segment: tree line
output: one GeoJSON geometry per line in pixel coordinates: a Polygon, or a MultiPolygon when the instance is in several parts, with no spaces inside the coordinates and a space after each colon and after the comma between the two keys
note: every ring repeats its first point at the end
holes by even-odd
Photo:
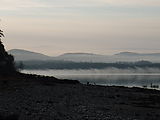
{"type": "Polygon", "coordinates": [[[124,62],[108,63],[98,63],[84,62],[80,62],[64,61],[17,61],[16,64],[17,68],[24,69],[102,69],[111,68],[126,69],[133,68],[131,69],[142,68],[160,68],[160,63],[154,63],[147,61],[128,62],[124,62]]]}

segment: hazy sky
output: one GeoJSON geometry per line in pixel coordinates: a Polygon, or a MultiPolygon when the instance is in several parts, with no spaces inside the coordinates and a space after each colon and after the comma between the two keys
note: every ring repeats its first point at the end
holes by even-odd
{"type": "Polygon", "coordinates": [[[124,51],[141,52],[160,52],[160,0],[0,0],[0,18],[1,20],[0,27],[4,32],[6,36],[3,41],[7,49],[11,49],[18,48],[39,52],[50,55],[57,55],[68,52],[84,52],[104,54],[112,54],[118,52],[124,51]]]}

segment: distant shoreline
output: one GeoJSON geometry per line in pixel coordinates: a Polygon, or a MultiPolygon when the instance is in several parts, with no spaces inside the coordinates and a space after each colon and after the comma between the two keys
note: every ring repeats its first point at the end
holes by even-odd
{"type": "Polygon", "coordinates": [[[160,69],[160,63],[154,63],[147,61],[130,62],[123,62],[107,63],[91,62],[81,62],[65,61],[54,61],[35,60],[31,61],[16,61],[15,63],[17,68],[28,69],[61,69],[59,70],[66,69],[70,70],[75,69],[82,69],[86,70],[91,69],[123,69],[121,70],[130,69],[134,69],[132,70],[141,69],[160,69]]]}

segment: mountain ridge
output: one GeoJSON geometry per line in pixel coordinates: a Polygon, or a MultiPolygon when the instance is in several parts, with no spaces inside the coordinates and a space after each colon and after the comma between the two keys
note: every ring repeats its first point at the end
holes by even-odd
{"type": "MultiPolygon", "coordinates": [[[[71,55],[95,55],[106,56],[121,55],[160,55],[160,53],[144,53],[130,52],[121,52],[111,55],[106,55],[108,54],[105,55],[93,53],[81,52],[74,52],[70,53],[64,53],[57,56],[71,55]]],[[[43,55],[49,57],[54,57],[56,56],[51,56],[43,54],[44,53],[34,52],[29,50],[19,49],[12,49],[8,50],[9,53],[20,52],[33,53],[43,55]]]]}
{"type": "Polygon", "coordinates": [[[145,53],[127,52],[122,52],[112,55],[103,55],[99,54],[78,52],[79,53],[65,53],[61,55],[57,56],[48,56],[44,54],[36,52],[28,51],[30,50],[16,49],[12,49],[8,51],[8,53],[13,55],[14,56],[16,61],[20,61],[35,60],[62,60],[66,61],[83,62],[114,62],[125,61],[123,62],[138,61],[143,60],[155,62],[160,61],[160,53],[145,53]]]}
{"type": "Polygon", "coordinates": [[[42,60],[46,60],[51,59],[51,57],[43,54],[42,53],[34,52],[28,50],[18,49],[10,49],[12,50],[8,50],[8,53],[13,55],[15,58],[15,60],[23,60],[21,61],[26,60],[38,60],[38,59],[42,60]]]}

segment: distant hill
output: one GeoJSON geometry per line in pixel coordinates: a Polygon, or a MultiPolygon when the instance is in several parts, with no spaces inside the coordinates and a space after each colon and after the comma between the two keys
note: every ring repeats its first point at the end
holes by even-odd
{"type": "Polygon", "coordinates": [[[107,56],[97,54],[89,53],[66,53],[64,54],[63,54],[59,56],[56,57],[57,60],[74,61],[77,62],[105,62],[107,60],[107,56]]]}
{"type": "Polygon", "coordinates": [[[144,60],[147,61],[156,62],[160,62],[160,53],[142,53],[126,52],[122,52],[112,55],[103,55],[88,53],[68,53],[61,55],[55,58],[57,59],[70,61],[83,62],[102,62],[106,63],[115,62],[121,62],[119,61],[126,62],[132,62],[144,60]]]}
{"type": "Polygon", "coordinates": [[[141,53],[127,52],[121,52],[117,54],[114,55],[123,56],[156,56],[154,57],[159,56],[160,58],[160,53],[141,53]]]}
{"type": "Polygon", "coordinates": [[[114,55],[123,56],[139,56],[140,54],[139,53],[129,52],[121,52],[117,54],[114,55]]]}
{"type": "Polygon", "coordinates": [[[12,54],[15,58],[16,61],[20,61],[43,60],[58,60],[80,62],[101,62],[105,63],[122,62],[132,62],[144,60],[147,61],[156,62],[160,62],[160,53],[143,53],[125,52],[121,52],[114,55],[104,55],[89,53],[66,53],[55,57],[51,56],[48,56],[43,54],[30,51],[18,49],[11,49],[13,50],[9,50],[8,53],[12,54]]]}
{"type": "Polygon", "coordinates": [[[94,56],[99,54],[87,53],[66,53],[61,55],[58,57],[62,57],[75,56],[94,56]]]}
{"type": "Polygon", "coordinates": [[[120,61],[141,61],[142,60],[154,62],[160,62],[160,53],[141,53],[127,52],[122,52],[117,54],[116,55],[115,53],[114,58],[120,61]]]}
{"type": "Polygon", "coordinates": [[[36,60],[49,60],[52,58],[48,56],[43,54],[29,51],[20,49],[11,49],[13,50],[9,50],[8,53],[13,55],[14,56],[16,61],[21,61],[36,60]]]}

